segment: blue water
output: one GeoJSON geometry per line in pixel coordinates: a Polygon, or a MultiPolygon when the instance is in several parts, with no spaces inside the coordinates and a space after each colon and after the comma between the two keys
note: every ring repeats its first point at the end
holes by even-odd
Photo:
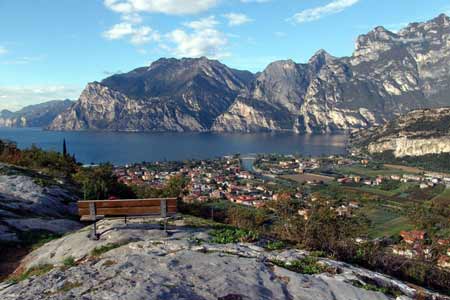
{"type": "Polygon", "coordinates": [[[64,137],[66,139],[68,151],[75,154],[78,161],[85,163],[91,163],[110,162],[116,164],[124,164],[133,162],[214,158],[215,157],[238,153],[243,154],[270,153],[314,155],[331,154],[345,154],[346,135],[298,135],[286,133],[278,134],[259,133],[255,134],[226,134],[204,133],[132,133],[110,132],[60,132],[46,131],[36,128],[16,129],[0,128],[0,139],[7,139],[15,141],[20,148],[28,147],[33,144],[45,149],[61,151],[64,137]]]}

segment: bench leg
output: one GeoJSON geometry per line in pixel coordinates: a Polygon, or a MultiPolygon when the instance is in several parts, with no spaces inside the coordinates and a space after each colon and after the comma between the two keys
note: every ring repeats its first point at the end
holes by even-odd
{"type": "Polygon", "coordinates": [[[127,224],[127,216],[124,216],[124,220],[126,226],[127,224]]]}
{"type": "Polygon", "coordinates": [[[93,240],[98,240],[99,238],[98,233],[97,235],[96,221],[94,221],[91,233],[90,234],[90,239],[93,240]]]}

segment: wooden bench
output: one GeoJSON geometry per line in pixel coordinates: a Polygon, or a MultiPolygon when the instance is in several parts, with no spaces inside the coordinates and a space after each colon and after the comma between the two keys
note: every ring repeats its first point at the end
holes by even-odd
{"type": "Polygon", "coordinates": [[[131,199],[109,200],[90,200],[78,201],[78,209],[81,221],[90,221],[94,222],[92,231],[90,237],[97,240],[99,238],[99,234],[97,234],[96,222],[104,218],[111,217],[124,217],[126,225],[127,221],[127,217],[146,216],[158,216],[164,219],[164,229],[166,232],[167,226],[167,218],[177,214],[177,198],[152,198],[150,199],[131,199]]]}

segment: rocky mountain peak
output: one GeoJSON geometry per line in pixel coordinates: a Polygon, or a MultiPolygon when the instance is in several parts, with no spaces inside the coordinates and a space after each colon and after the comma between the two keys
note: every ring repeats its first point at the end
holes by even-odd
{"type": "MultiPolygon", "coordinates": [[[[382,123],[412,109],[449,105],[450,81],[450,33],[449,18],[443,14],[430,21],[421,23],[414,23],[397,33],[392,32],[381,26],[357,38],[354,54],[349,57],[333,57],[324,50],[320,50],[306,63],[296,63],[291,60],[281,60],[269,64],[265,70],[255,76],[250,72],[231,69],[219,62],[205,57],[176,59],[165,58],[152,63],[150,67],[136,69],[128,73],[111,76],[102,81],[101,85],[109,88],[109,93],[93,92],[81,99],[90,105],[72,107],[72,111],[59,118],[60,122],[53,129],[69,129],[64,124],[80,124],[89,119],[92,124],[100,124],[109,130],[180,131],[253,131],[257,130],[305,132],[328,132],[365,127],[382,123]]],[[[88,128],[101,129],[89,124],[88,128]]]]}

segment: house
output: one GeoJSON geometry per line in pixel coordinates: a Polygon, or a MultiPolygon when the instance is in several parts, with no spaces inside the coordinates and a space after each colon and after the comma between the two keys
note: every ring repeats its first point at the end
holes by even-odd
{"type": "Polygon", "coordinates": [[[399,245],[395,245],[392,250],[393,253],[397,255],[406,257],[411,259],[415,257],[417,257],[417,251],[413,249],[399,245]]]}
{"type": "Polygon", "coordinates": [[[411,245],[424,240],[425,236],[425,231],[421,230],[414,230],[412,231],[402,231],[400,232],[400,236],[402,237],[404,242],[411,245]]]}
{"type": "Polygon", "coordinates": [[[298,212],[299,215],[302,216],[303,216],[304,220],[308,220],[310,215],[310,209],[299,209],[298,212]]]}
{"type": "Polygon", "coordinates": [[[348,207],[343,205],[339,207],[335,209],[335,210],[339,217],[340,216],[345,216],[350,217],[351,215],[351,209],[348,207]]]}
{"type": "Polygon", "coordinates": [[[349,207],[354,208],[359,208],[359,202],[357,201],[350,201],[349,206],[349,207]]]}
{"type": "Polygon", "coordinates": [[[391,180],[400,181],[401,180],[401,176],[399,175],[392,175],[390,176],[391,180]]]}
{"type": "Polygon", "coordinates": [[[440,267],[446,269],[450,269],[450,256],[442,255],[438,258],[437,265],[440,267]]]}
{"type": "Polygon", "coordinates": [[[428,184],[424,183],[420,183],[419,187],[421,188],[419,189],[424,189],[428,188],[428,184]]]}

